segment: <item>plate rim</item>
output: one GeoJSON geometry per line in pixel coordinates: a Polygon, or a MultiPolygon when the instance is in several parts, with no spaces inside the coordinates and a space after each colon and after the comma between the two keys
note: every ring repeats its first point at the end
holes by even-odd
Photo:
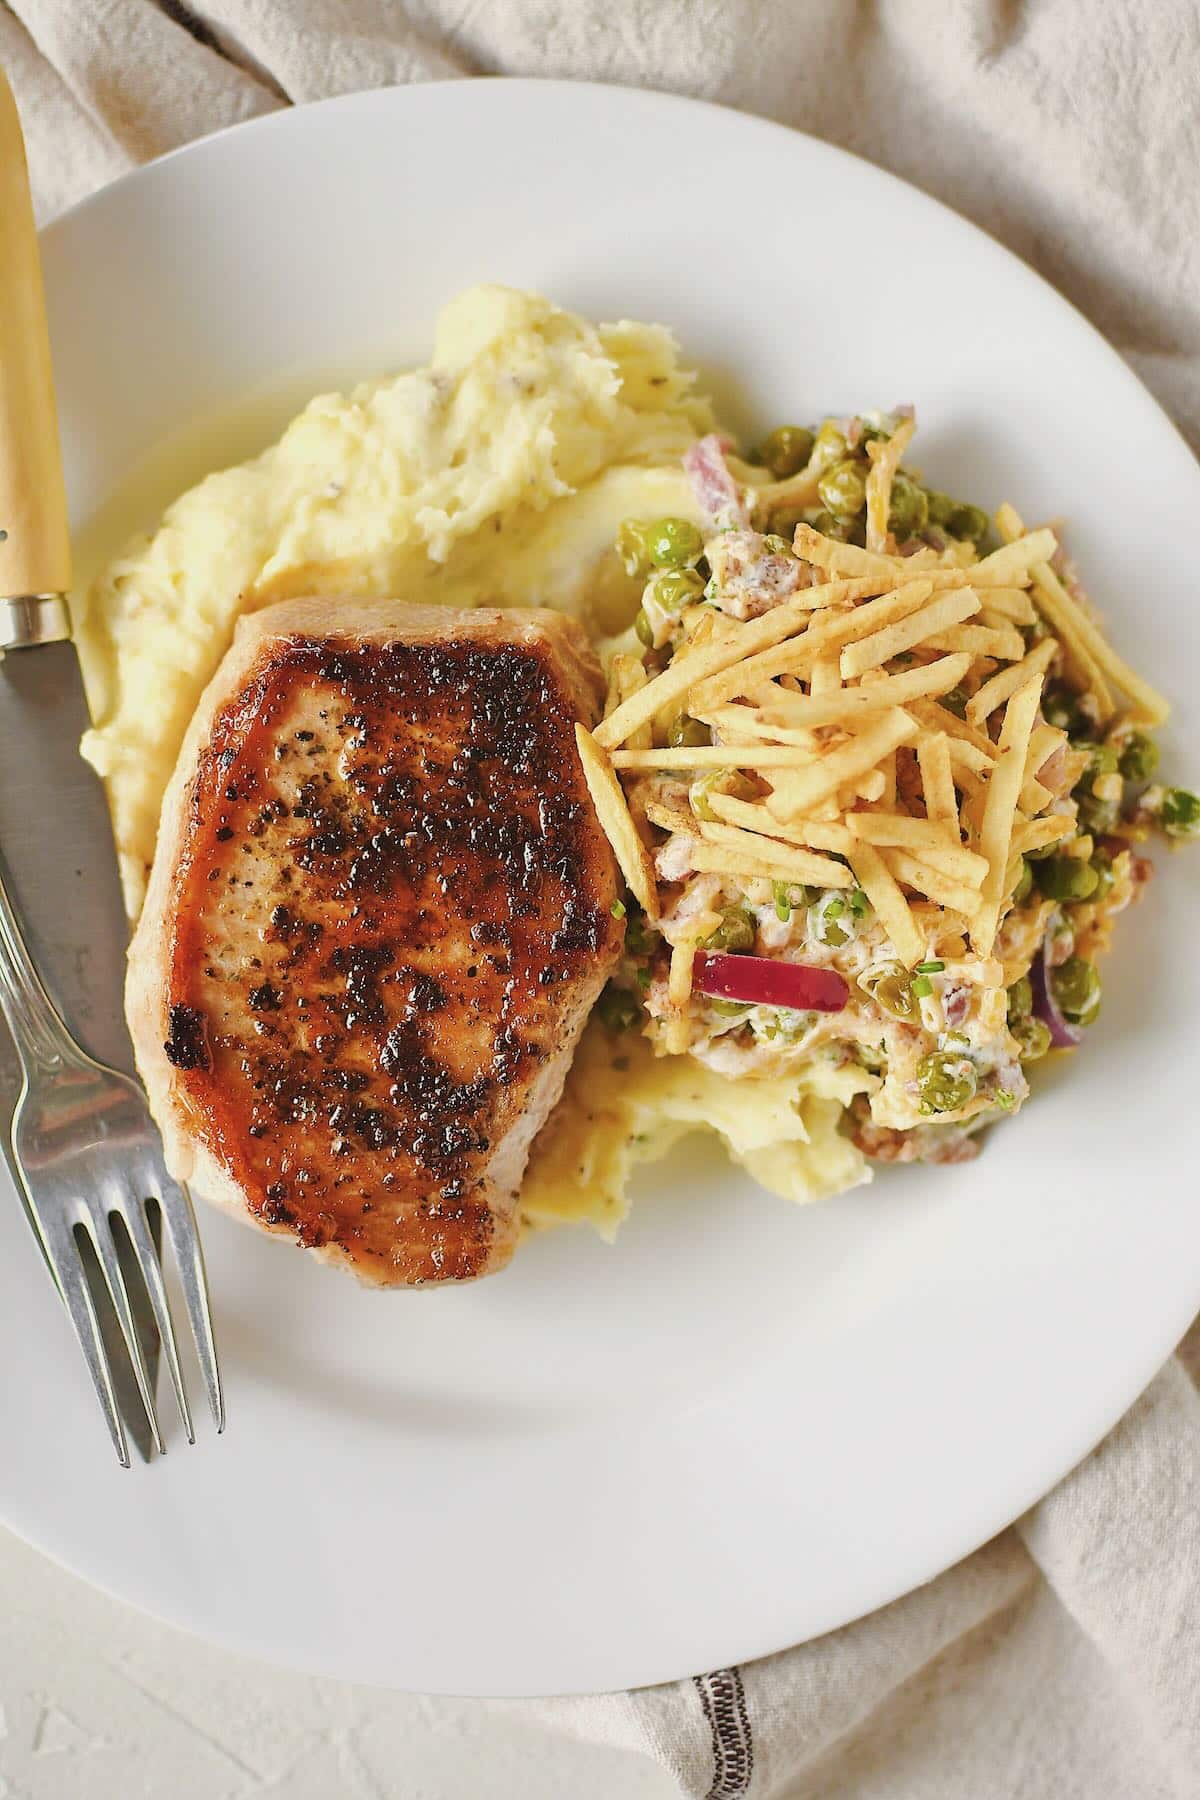
{"type": "Polygon", "coordinates": [[[859,153],[810,132],[718,100],[633,84],[544,76],[486,75],[439,78],[428,82],[392,83],[285,105],[268,112],[220,126],[125,171],[69,205],[37,228],[39,241],[54,238],[61,227],[110,200],[114,194],[139,185],[163,167],[237,135],[241,137],[269,129],[294,128],[296,119],[317,112],[354,111],[368,104],[394,103],[396,97],[447,89],[464,90],[493,89],[597,93],[623,96],[629,101],[725,116],[786,139],[800,138],[824,154],[870,170],[873,175],[933,207],[962,230],[981,239],[1011,261],[1056,304],[1065,310],[1111,358],[1142,401],[1149,401],[1189,457],[1200,466],[1200,459],[1169,411],[1089,316],[1028,260],[992,232],[918,184],[859,153]]]}

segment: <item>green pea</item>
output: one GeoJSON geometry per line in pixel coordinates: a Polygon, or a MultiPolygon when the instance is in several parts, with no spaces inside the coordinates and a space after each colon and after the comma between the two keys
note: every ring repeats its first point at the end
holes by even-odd
{"type": "Polygon", "coordinates": [[[689,800],[696,815],[703,821],[712,823],[717,818],[708,802],[710,794],[717,791],[734,798],[748,800],[753,797],[755,791],[749,779],[739,771],[727,769],[717,769],[693,782],[689,791],[689,800]]]}
{"type": "Polygon", "coordinates": [[[710,727],[684,713],[680,713],[671,721],[668,731],[668,744],[673,747],[697,747],[710,744],[712,740],[710,727]]]}
{"type": "Polygon", "coordinates": [[[858,978],[858,986],[883,1010],[895,1018],[909,1020],[919,1015],[919,1010],[908,971],[901,964],[893,962],[876,965],[858,978]]]}
{"type": "Polygon", "coordinates": [[[1058,901],[1082,901],[1094,894],[1099,884],[1099,877],[1091,864],[1079,858],[1056,854],[1043,860],[1038,865],[1036,875],[1038,885],[1043,894],[1058,901]]]}
{"type": "Polygon", "coordinates": [[[1163,830],[1170,836],[1181,838],[1190,838],[1200,835],[1200,796],[1189,790],[1177,786],[1166,789],[1159,814],[1159,821],[1163,830]]]}
{"type": "Polygon", "coordinates": [[[1097,901],[1103,898],[1110,892],[1114,882],[1114,875],[1111,857],[1104,853],[1097,853],[1092,859],[1091,865],[1097,877],[1097,885],[1092,898],[1097,901]]]}
{"type": "Polygon", "coordinates": [[[1042,703],[1042,713],[1047,722],[1056,729],[1063,730],[1073,737],[1086,727],[1088,721],[1079,706],[1077,696],[1060,683],[1048,688],[1042,703]]]}
{"type": "Polygon", "coordinates": [[[1023,857],[1021,871],[1012,896],[1012,903],[1016,906],[1021,906],[1031,893],[1034,883],[1034,871],[1028,859],[1023,857]]]}
{"type": "Polygon", "coordinates": [[[820,498],[824,507],[839,517],[851,518],[864,509],[866,502],[866,472],[861,462],[848,459],[831,466],[820,478],[817,485],[820,498]]]}
{"type": "Polygon", "coordinates": [[[1125,780],[1136,782],[1147,782],[1153,777],[1159,762],[1159,749],[1154,740],[1144,732],[1136,731],[1128,737],[1120,751],[1118,768],[1125,780]]]}
{"type": "Polygon", "coordinates": [[[820,510],[813,520],[814,528],[823,535],[837,541],[848,542],[850,537],[850,522],[837,517],[828,510],[820,510]]]}
{"type": "Polygon", "coordinates": [[[1098,972],[1092,963],[1078,956],[1073,956],[1050,972],[1050,985],[1056,1003],[1069,1020],[1080,1025],[1090,1025],[1099,1014],[1101,1001],[1101,984],[1098,972]]]}
{"type": "Polygon", "coordinates": [[[911,477],[899,471],[893,479],[887,529],[900,541],[923,532],[928,522],[928,501],[924,490],[911,477]]]}
{"type": "Polygon", "coordinates": [[[965,1056],[944,1052],[935,1052],[922,1059],[917,1068],[917,1083],[920,1096],[921,1113],[941,1113],[958,1111],[972,1100],[977,1092],[978,1080],[974,1065],[965,1056]]]}
{"type": "Polygon", "coordinates": [[[1098,776],[1117,772],[1119,765],[1118,753],[1111,745],[1099,743],[1086,739],[1077,739],[1072,744],[1072,748],[1077,751],[1087,753],[1088,763],[1077,785],[1089,784],[1098,776]]]}
{"type": "Polygon", "coordinates": [[[954,508],[946,527],[954,537],[978,545],[986,538],[990,525],[989,515],[982,509],[976,506],[963,503],[954,508]]]}
{"type": "Polygon", "coordinates": [[[654,632],[653,627],[644,608],[640,608],[634,620],[634,629],[637,637],[648,648],[653,647],[654,641],[654,632]]]}
{"type": "Polygon", "coordinates": [[[615,542],[615,548],[625,570],[628,575],[644,579],[651,567],[651,559],[647,538],[647,528],[644,522],[630,518],[622,522],[618,530],[615,542]]]}
{"type": "Polygon", "coordinates": [[[1023,1062],[1033,1062],[1045,1056],[1051,1047],[1052,1039],[1049,1027],[1040,1019],[1030,1016],[1024,1016],[1010,1021],[1009,1029],[1018,1047],[1019,1060],[1023,1062]]]}
{"type": "Polygon", "coordinates": [[[756,937],[756,922],[753,915],[745,908],[730,907],[721,909],[722,921],[704,941],[707,949],[735,953],[753,950],[756,937]]]}
{"type": "Polygon", "coordinates": [[[1085,791],[1079,795],[1078,804],[1079,820],[1086,830],[1093,835],[1106,835],[1115,830],[1120,818],[1120,806],[1116,800],[1100,800],[1092,793],[1085,791]]]}
{"type": "Polygon", "coordinates": [[[772,526],[772,535],[782,538],[790,550],[796,528],[799,524],[808,522],[810,517],[810,509],[799,507],[780,507],[770,512],[770,522],[772,526]]]}
{"type": "Polygon", "coordinates": [[[820,473],[846,458],[848,451],[847,441],[844,434],[833,420],[826,420],[819,428],[807,466],[816,473],[820,473]]]}
{"type": "Polygon", "coordinates": [[[625,950],[632,955],[637,956],[649,954],[653,950],[656,936],[647,926],[644,913],[630,900],[627,915],[625,942],[625,950]]]}
{"type": "Polygon", "coordinates": [[[1029,976],[1022,976],[1008,988],[1008,1000],[1007,1015],[1010,1022],[1031,1015],[1033,1003],[1032,985],[1029,976]]]}
{"type": "Polygon", "coordinates": [[[614,1033],[626,1030],[637,1022],[641,1011],[635,994],[609,981],[596,1004],[597,1015],[607,1030],[614,1033]]]}
{"type": "Polygon", "coordinates": [[[786,479],[807,466],[816,442],[815,434],[807,428],[784,424],[772,431],[765,440],[761,448],[762,460],[777,479],[786,479]]]}
{"type": "Polygon", "coordinates": [[[654,600],[664,611],[673,612],[689,602],[697,600],[703,595],[705,585],[700,575],[691,569],[673,569],[656,576],[651,584],[651,593],[654,600]]]}
{"type": "Polygon", "coordinates": [[[703,538],[697,527],[688,520],[676,517],[663,517],[645,528],[645,541],[651,562],[658,567],[678,568],[687,566],[697,561],[703,552],[703,538]]]}

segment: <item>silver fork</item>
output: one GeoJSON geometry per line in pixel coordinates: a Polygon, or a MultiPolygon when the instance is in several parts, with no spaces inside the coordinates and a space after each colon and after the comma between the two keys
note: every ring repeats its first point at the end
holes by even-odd
{"type": "Polygon", "coordinates": [[[216,1431],[224,1428],[224,1408],[201,1248],[188,1191],[169,1177],[143,1092],[134,1081],[88,1057],[71,1035],[50,998],[31,959],[6,888],[0,874],[0,1002],[21,1060],[22,1088],[12,1117],[8,1162],[21,1189],[85,1357],[120,1462],[130,1466],[128,1444],[114,1389],[114,1378],[81,1255],[81,1237],[90,1240],[117,1318],[157,1450],[166,1452],[155,1397],[118,1252],[114,1221],[127,1236],[161,1340],[188,1442],[195,1434],[161,1266],[152,1237],[148,1207],[159,1207],[172,1242],[188,1317],[216,1431]]]}

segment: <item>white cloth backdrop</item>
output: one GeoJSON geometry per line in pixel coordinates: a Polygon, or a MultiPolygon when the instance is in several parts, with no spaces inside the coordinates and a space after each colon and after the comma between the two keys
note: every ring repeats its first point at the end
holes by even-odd
{"type": "MultiPolygon", "coordinates": [[[[616,0],[128,0],[0,0],[0,48],[26,125],[38,205],[44,218],[141,161],[216,128],[293,103],[367,87],[480,73],[582,77],[690,92],[783,120],[871,158],[959,208],[1040,269],[1108,335],[1198,444],[1200,432],[1200,12],[1184,0],[616,0]]],[[[529,1710],[562,1729],[644,1750],[698,1800],[1008,1800],[1196,1800],[1200,1787],[1200,1332],[1196,1332],[1108,1441],[1019,1525],[924,1589],[829,1637],[754,1664],[635,1694],[537,1703],[529,1710]]],[[[1139,483],[1155,472],[1130,469],[1132,515],[1139,483]]]]}

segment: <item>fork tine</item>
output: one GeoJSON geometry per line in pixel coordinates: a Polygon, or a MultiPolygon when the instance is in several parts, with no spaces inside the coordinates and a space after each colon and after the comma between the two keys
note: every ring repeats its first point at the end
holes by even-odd
{"type": "Polygon", "coordinates": [[[132,1313],[128,1292],[120,1266],[105,1206],[99,1201],[84,1202],[82,1223],[88,1231],[110,1294],[157,1451],[164,1456],[166,1449],[158,1419],[153,1388],[146,1366],[132,1313]]]}
{"type": "Polygon", "coordinates": [[[199,1362],[216,1430],[222,1433],[225,1423],[224,1400],[217,1358],[202,1250],[194,1213],[187,1189],[159,1171],[157,1184],[159,1201],[169,1228],[199,1362]]]}
{"type": "Polygon", "coordinates": [[[98,1320],[70,1222],[61,1216],[52,1216],[49,1220],[38,1217],[38,1231],[92,1379],[118,1459],[123,1467],[130,1468],[130,1457],[125,1433],[116,1402],[111,1370],[101,1337],[98,1320]]]}
{"type": "Polygon", "coordinates": [[[161,1266],[146,1219],[143,1198],[136,1196],[131,1200],[125,1200],[115,1209],[128,1231],[145,1285],[165,1354],[177,1403],[188,1441],[194,1444],[195,1436],[180,1363],[177,1342],[168,1304],[161,1266]]]}

